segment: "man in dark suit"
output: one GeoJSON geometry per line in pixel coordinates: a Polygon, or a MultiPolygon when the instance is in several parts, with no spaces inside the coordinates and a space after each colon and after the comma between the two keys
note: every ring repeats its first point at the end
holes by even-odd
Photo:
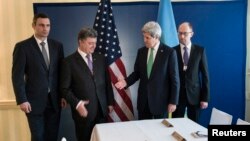
{"type": "Polygon", "coordinates": [[[138,119],[147,119],[164,118],[168,112],[171,113],[175,110],[178,103],[179,93],[179,83],[178,64],[176,55],[175,50],[160,42],[161,32],[161,28],[158,23],[151,21],[143,26],[142,30],[144,39],[145,47],[140,48],[138,51],[134,67],[134,71],[124,80],[120,80],[115,86],[119,89],[126,87],[128,87],[133,84],[138,80],[140,80],[138,91],[137,107],[138,111],[138,119]]]}
{"type": "MultiPolygon", "coordinates": [[[[60,110],[61,98],[59,94],[59,89],[58,85],[59,79],[59,69],[60,61],[64,58],[63,52],[63,48],[62,44],[57,41],[47,38],[50,30],[50,20],[48,16],[41,13],[34,16],[32,26],[34,31],[34,35],[27,39],[16,44],[14,49],[13,56],[12,81],[17,103],[20,107],[22,111],[26,113],[31,133],[31,141],[57,141],[60,117],[60,110]]],[[[62,106],[66,106],[64,102],[62,106]]]]}
{"type": "Polygon", "coordinates": [[[173,114],[173,117],[184,117],[185,112],[187,108],[187,116],[194,121],[198,122],[199,119],[200,109],[204,109],[208,107],[209,95],[210,88],[209,87],[209,77],[207,60],[205,50],[204,48],[197,45],[192,44],[191,39],[194,33],[191,23],[185,22],[179,26],[178,31],[178,35],[180,44],[174,47],[177,53],[178,62],[179,66],[179,72],[181,85],[180,90],[179,104],[176,110],[173,114]]]}
{"type": "Polygon", "coordinates": [[[92,130],[95,124],[98,123],[106,122],[107,114],[113,110],[114,97],[111,82],[108,71],[108,67],[104,56],[100,54],[94,52],[96,45],[97,37],[97,33],[94,29],[90,28],[84,28],[79,31],[78,37],[78,49],[76,52],[64,59],[62,66],[62,70],[60,84],[60,88],[64,96],[71,106],[72,116],[75,123],[76,136],[78,141],[89,141],[92,130]]]}

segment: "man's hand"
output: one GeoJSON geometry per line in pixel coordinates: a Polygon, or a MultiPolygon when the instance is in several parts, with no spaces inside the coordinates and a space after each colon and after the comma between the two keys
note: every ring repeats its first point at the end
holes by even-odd
{"type": "Polygon", "coordinates": [[[114,109],[114,107],[110,105],[109,107],[108,105],[108,112],[111,113],[114,109]]]}
{"type": "Polygon", "coordinates": [[[61,98],[61,106],[62,108],[66,108],[67,106],[67,101],[63,98],[61,98]]]}
{"type": "Polygon", "coordinates": [[[21,104],[20,103],[20,108],[23,112],[28,113],[30,113],[32,111],[31,106],[29,102],[25,102],[21,104]]]}
{"type": "Polygon", "coordinates": [[[80,105],[78,106],[76,110],[78,111],[79,115],[83,117],[87,117],[88,113],[87,109],[86,109],[85,105],[86,105],[90,102],[88,100],[86,101],[82,101],[84,100],[80,101],[80,105]]]}
{"type": "Polygon", "coordinates": [[[200,103],[200,108],[202,109],[206,109],[208,106],[208,102],[202,101],[200,103]]]}
{"type": "Polygon", "coordinates": [[[118,81],[115,85],[116,88],[120,90],[127,86],[127,85],[126,81],[125,81],[123,76],[121,75],[120,74],[117,78],[118,81]]]}
{"type": "Polygon", "coordinates": [[[169,104],[168,107],[168,113],[171,113],[175,111],[176,109],[176,105],[172,104],[169,104]]]}
{"type": "Polygon", "coordinates": [[[124,80],[119,80],[115,85],[116,88],[120,90],[127,86],[127,84],[125,80],[123,79],[124,80]]]}

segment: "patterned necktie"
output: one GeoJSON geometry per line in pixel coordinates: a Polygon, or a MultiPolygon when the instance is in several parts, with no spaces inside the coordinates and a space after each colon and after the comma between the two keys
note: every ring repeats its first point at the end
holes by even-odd
{"type": "Polygon", "coordinates": [[[185,67],[186,66],[188,65],[189,56],[188,55],[187,47],[184,47],[184,51],[183,58],[185,67]]]}
{"type": "Polygon", "coordinates": [[[91,60],[91,57],[88,53],[86,56],[88,64],[89,70],[90,68],[91,73],[93,73],[93,64],[91,60]]]}
{"type": "Polygon", "coordinates": [[[154,60],[153,55],[153,50],[155,49],[151,48],[150,51],[150,53],[147,65],[147,71],[148,79],[151,73],[152,68],[154,60]]]}
{"type": "Polygon", "coordinates": [[[41,42],[40,45],[41,43],[42,50],[42,54],[44,58],[47,68],[49,68],[49,61],[46,49],[45,48],[45,42],[41,42]]]}

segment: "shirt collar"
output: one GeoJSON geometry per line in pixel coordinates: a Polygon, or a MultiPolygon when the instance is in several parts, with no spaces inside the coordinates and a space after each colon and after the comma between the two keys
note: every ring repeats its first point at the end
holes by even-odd
{"type": "Polygon", "coordinates": [[[78,52],[84,59],[87,55],[87,54],[81,50],[80,49],[78,46],[78,52]]]}
{"type": "Polygon", "coordinates": [[[182,44],[180,44],[182,50],[184,47],[187,47],[189,51],[191,48],[192,43],[191,42],[186,46],[182,44]]]}
{"type": "Polygon", "coordinates": [[[158,42],[153,48],[155,53],[156,51],[157,53],[158,47],[159,49],[160,42],[158,42]]]}
{"type": "Polygon", "coordinates": [[[34,37],[37,43],[40,45],[41,42],[45,42],[43,43],[47,44],[47,38],[43,41],[39,39],[34,35],[34,37]]]}

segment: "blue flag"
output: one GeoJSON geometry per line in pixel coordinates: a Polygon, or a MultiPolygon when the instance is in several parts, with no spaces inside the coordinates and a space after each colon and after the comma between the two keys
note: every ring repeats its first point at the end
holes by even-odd
{"type": "Polygon", "coordinates": [[[162,29],[162,31],[161,42],[162,42],[167,45],[171,47],[175,46],[179,44],[175,22],[175,21],[172,8],[171,1],[169,0],[160,0],[159,8],[158,12],[158,16],[157,21],[160,25],[162,29]]]}

